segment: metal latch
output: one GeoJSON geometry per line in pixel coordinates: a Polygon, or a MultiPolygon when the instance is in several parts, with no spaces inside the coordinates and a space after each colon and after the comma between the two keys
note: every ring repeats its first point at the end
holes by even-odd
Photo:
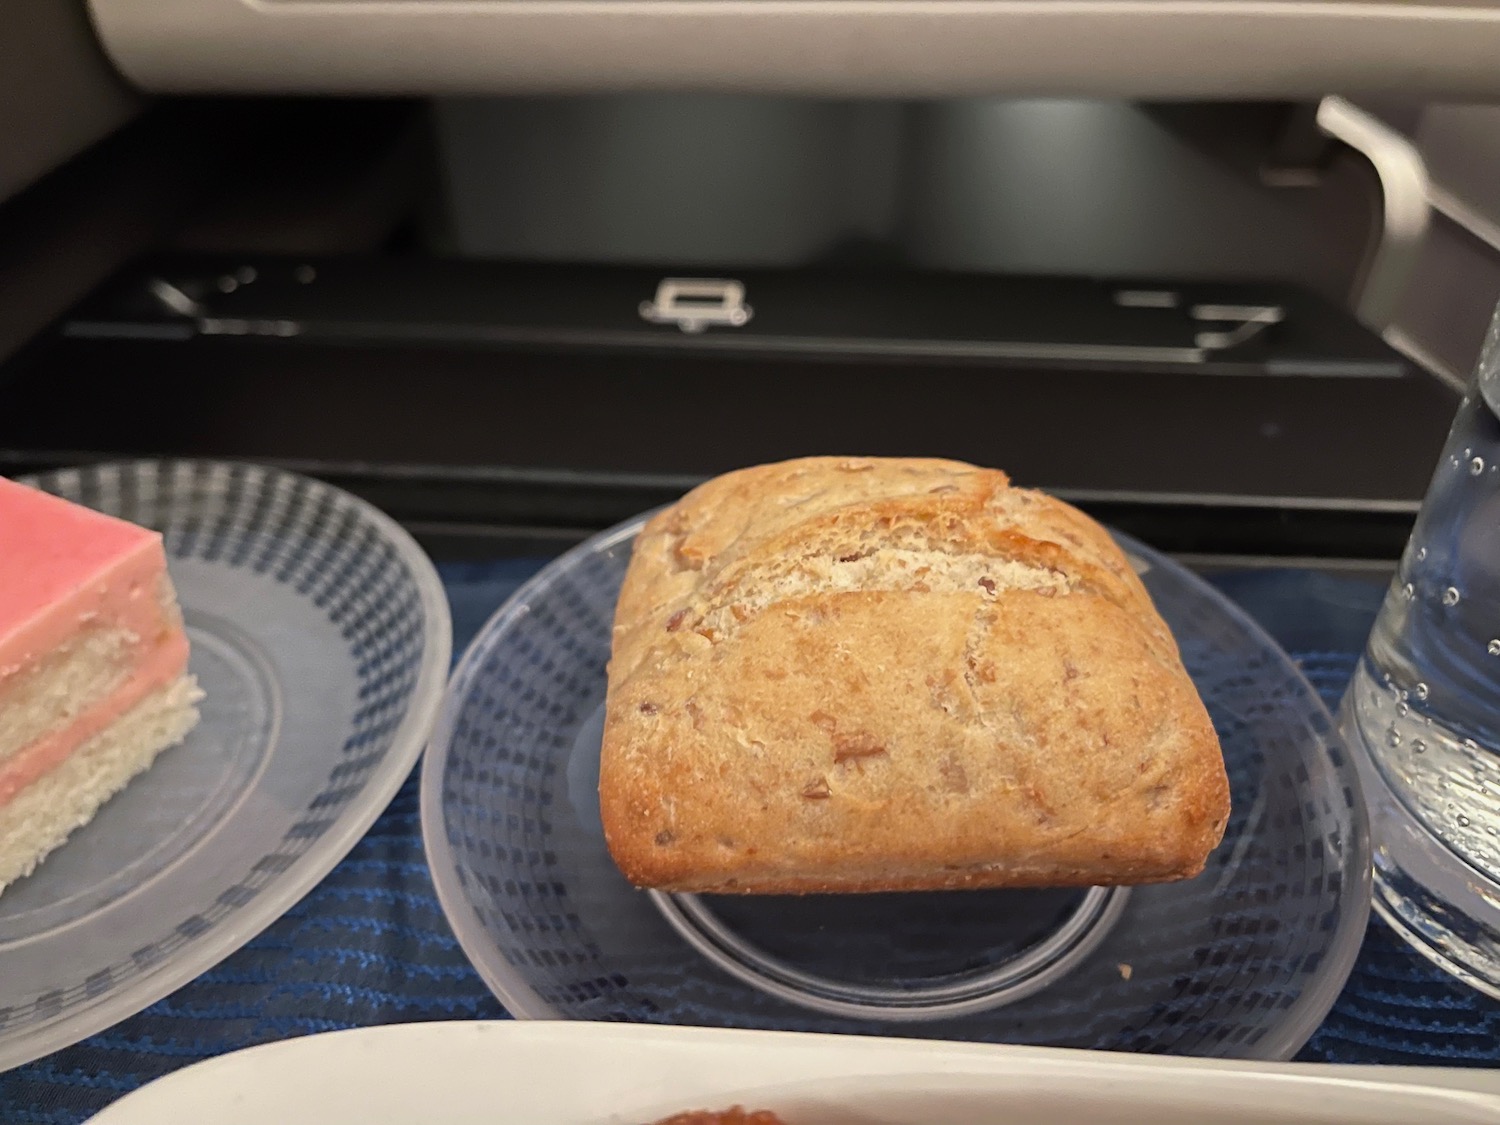
{"type": "Polygon", "coordinates": [[[745,301],[745,288],[742,283],[733,280],[668,278],[659,282],[654,300],[642,302],[639,308],[641,317],[651,323],[675,324],[685,333],[701,333],[711,326],[741,327],[751,319],[753,311],[745,301]]]}
{"type": "Polygon", "coordinates": [[[1239,322],[1237,327],[1227,331],[1209,330],[1197,332],[1195,339],[1197,346],[1208,351],[1226,350],[1247,342],[1270,326],[1281,322],[1284,318],[1284,309],[1278,306],[1222,305],[1196,305],[1190,311],[1191,318],[1200,322],[1239,322]]]}

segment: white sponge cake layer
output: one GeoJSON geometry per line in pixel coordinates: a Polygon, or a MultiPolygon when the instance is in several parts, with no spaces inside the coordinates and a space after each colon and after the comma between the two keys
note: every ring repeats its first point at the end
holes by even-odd
{"type": "Polygon", "coordinates": [[[198,720],[197,703],[203,697],[192,675],[185,675],[145,698],[108,728],[77,748],[61,765],[22,790],[0,809],[0,889],[31,873],[44,858],[93,817],[99,808],[136,776],[146,770],[163,750],[182,741],[198,720]]]}
{"type": "Polygon", "coordinates": [[[45,736],[71,723],[113,692],[130,672],[137,640],[132,633],[120,628],[103,627],[89,630],[33,665],[0,682],[0,764],[45,736]]]}

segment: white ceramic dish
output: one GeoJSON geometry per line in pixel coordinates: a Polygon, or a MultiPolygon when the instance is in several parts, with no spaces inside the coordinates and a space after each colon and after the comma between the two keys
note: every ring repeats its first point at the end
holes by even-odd
{"type": "Polygon", "coordinates": [[[442,585],[430,561],[405,531],[368,504],[321,482],[270,468],[202,461],[149,461],[58,471],[33,481],[46,490],[161,531],[192,644],[191,666],[205,692],[201,722],[184,743],[169,750],[32,874],[0,895],[0,1070],[28,1061],[98,1032],[158,1000],[233,952],[280,916],[339,861],[379,815],[413,767],[435,717],[451,653],[451,621],[442,585]]]}
{"type": "Polygon", "coordinates": [[[189,1067],[127,1096],[94,1118],[93,1125],[466,1125],[640,1125],[686,1109],[743,1106],[775,1110],[791,1125],[1231,1125],[1408,1125],[1416,1120],[1470,1125],[1500,1121],[1500,1086],[1495,1073],[1223,1062],[1066,1050],[811,1034],[572,1022],[457,1022],[390,1026],[327,1034],[261,1046],[189,1067]],[[1444,1080],[1469,1088],[1440,1088],[1444,1080]]]}

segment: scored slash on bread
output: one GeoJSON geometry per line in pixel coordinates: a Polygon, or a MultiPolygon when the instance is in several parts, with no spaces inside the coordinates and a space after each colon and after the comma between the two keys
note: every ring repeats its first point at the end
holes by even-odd
{"type": "Polygon", "coordinates": [[[1011,487],[1005,474],[947,460],[809,458],[733,472],[708,482],[650,521],[637,539],[616,612],[600,780],[601,809],[609,851],[636,885],[677,891],[779,893],[1130,883],[1189,877],[1201,870],[1228,820],[1228,785],[1215,731],[1149,595],[1113,539],[1084,514],[1045,494],[1011,487]]]}

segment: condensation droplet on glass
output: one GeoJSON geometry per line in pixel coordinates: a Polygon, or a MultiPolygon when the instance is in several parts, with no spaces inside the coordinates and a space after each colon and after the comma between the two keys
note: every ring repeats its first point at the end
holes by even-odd
{"type": "Polygon", "coordinates": [[[1469,462],[1469,470],[1471,475],[1477,476],[1483,473],[1485,466],[1484,458],[1475,455],[1469,462]]]}
{"type": "Polygon", "coordinates": [[[1404,717],[1408,714],[1410,709],[1408,703],[1402,702],[1398,704],[1396,709],[1398,716],[1404,717]]]}
{"type": "Polygon", "coordinates": [[[1415,739],[1412,743],[1411,748],[1413,753],[1419,755],[1425,753],[1427,748],[1426,743],[1421,739],[1415,739]]]}
{"type": "Polygon", "coordinates": [[[1424,682],[1419,682],[1414,689],[1417,699],[1424,701],[1428,699],[1429,693],[1428,685],[1424,682]]]}
{"type": "Polygon", "coordinates": [[[1487,648],[1488,654],[1492,656],[1500,656],[1500,638],[1490,639],[1487,648]]]}
{"type": "Polygon", "coordinates": [[[1415,558],[1418,563],[1426,560],[1428,553],[1427,548],[1422,547],[1417,550],[1415,558]]]}
{"type": "Polygon", "coordinates": [[[1393,747],[1399,746],[1402,740],[1401,732],[1392,727],[1388,733],[1388,742],[1393,747]]]}
{"type": "Polygon", "coordinates": [[[1472,739],[1463,739],[1463,747],[1467,750],[1477,752],[1479,751],[1479,747],[1476,741],[1472,739]]]}
{"type": "Polygon", "coordinates": [[[1405,600],[1410,601],[1414,599],[1415,595],[1414,585],[1408,581],[1402,588],[1402,595],[1405,600]]]}
{"type": "Polygon", "coordinates": [[[1442,598],[1442,602],[1444,606],[1451,607],[1457,605],[1461,599],[1461,592],[1455,587],[1450,586],[1443,591],[1442,598]]]}
{"type": "Polygon", "coordinates": [[[1468,827],[1472,823],[1470,818],[1467,815],[1459,814],[1456,819],[1459,826],[1464,827],[1468,827]]]}

